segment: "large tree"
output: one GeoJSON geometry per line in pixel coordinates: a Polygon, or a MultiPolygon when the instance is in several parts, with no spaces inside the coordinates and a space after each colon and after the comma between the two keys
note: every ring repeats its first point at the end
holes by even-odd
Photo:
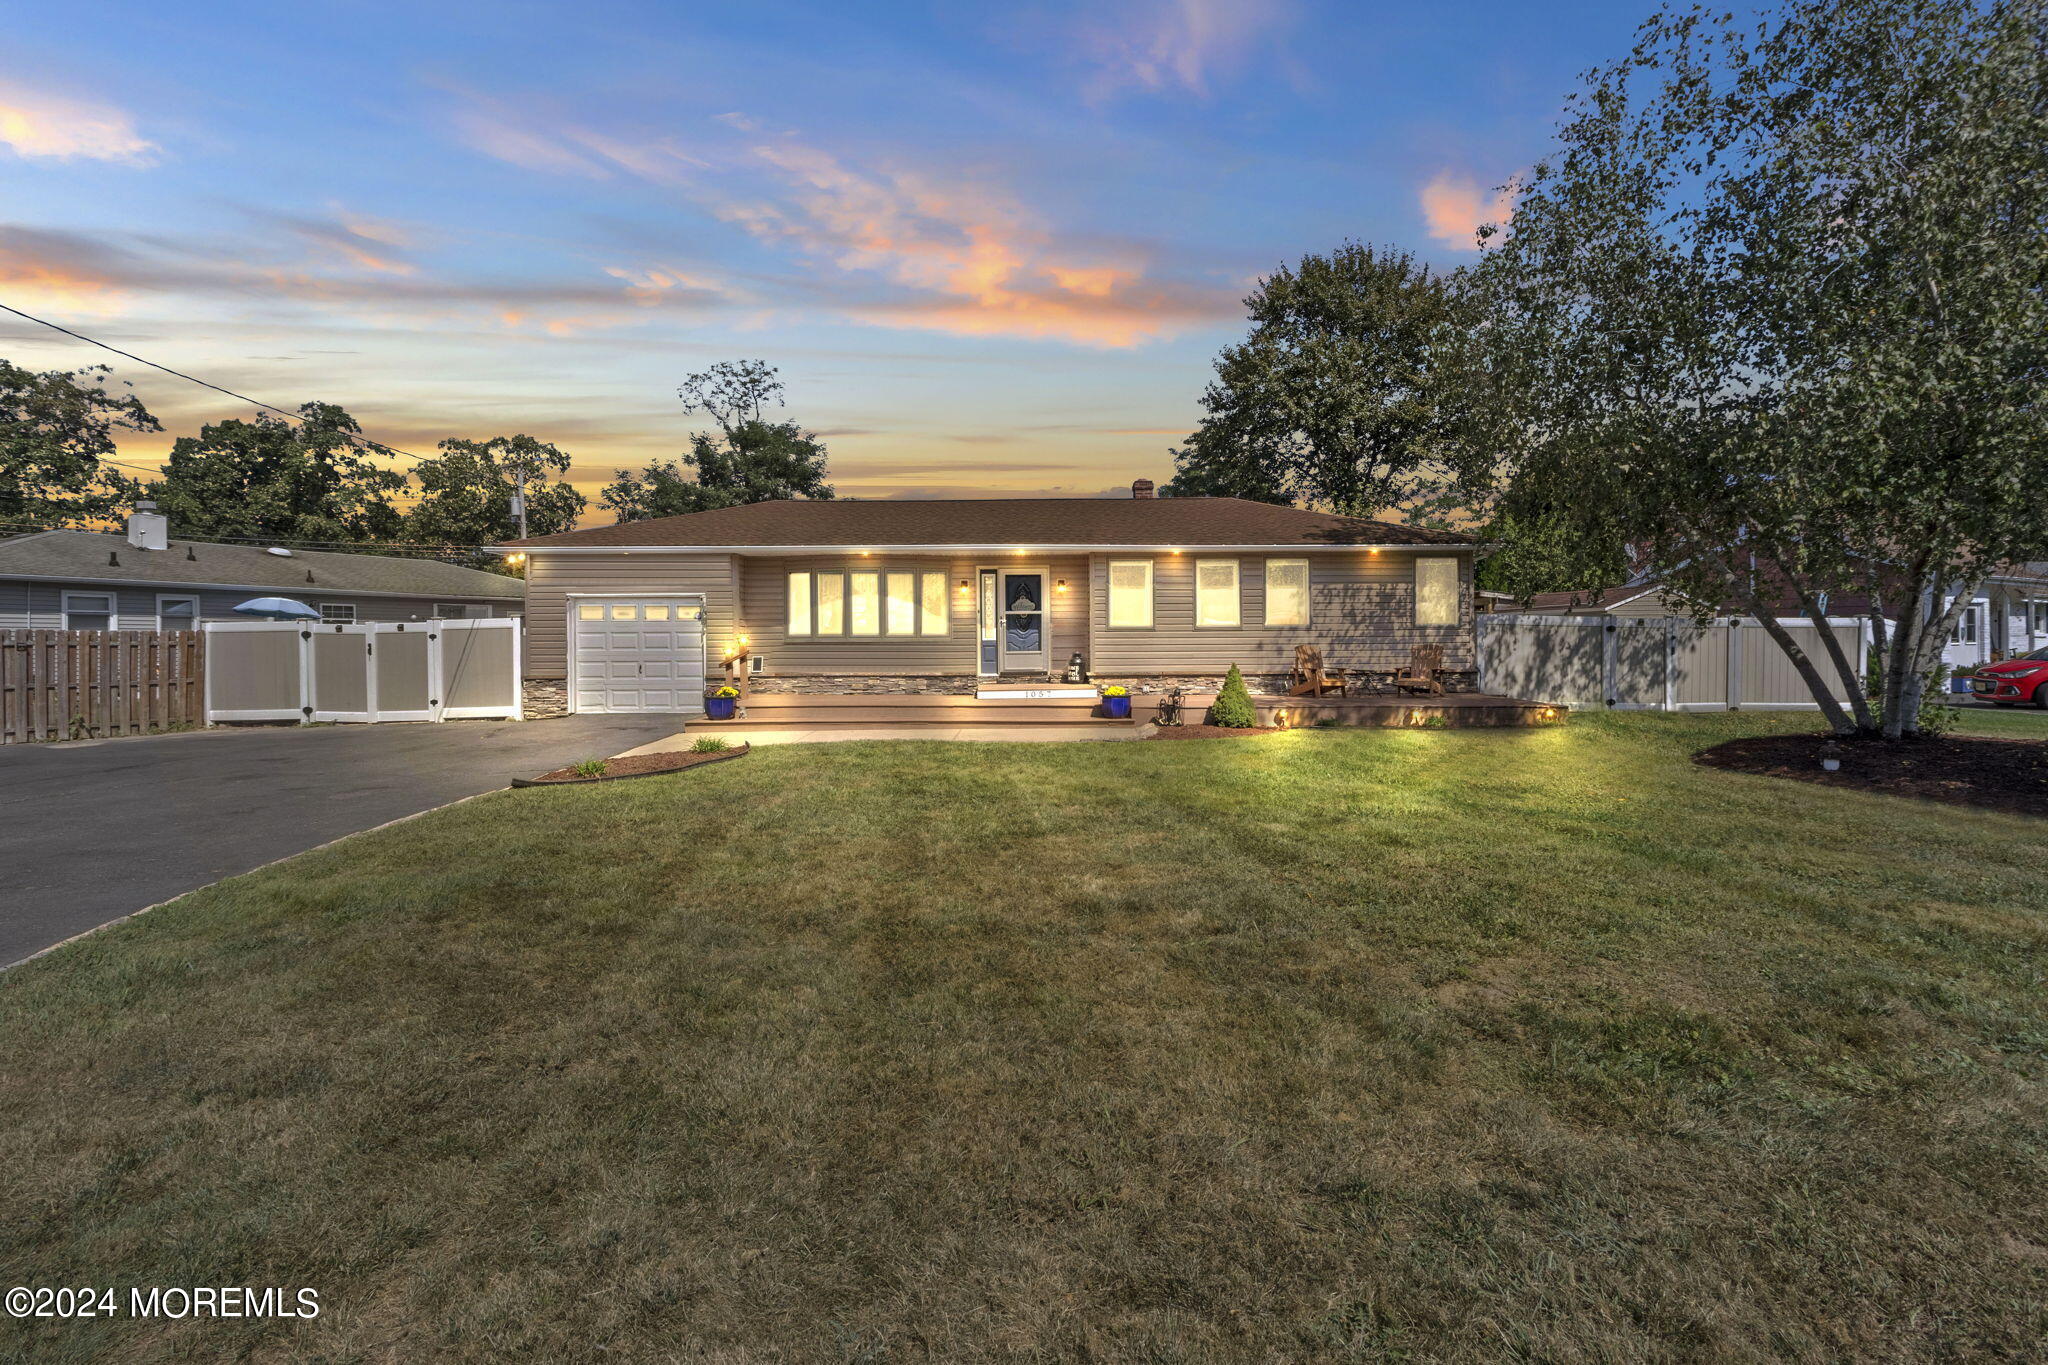
{"type": "Polygon", "coordinates": [[[163,479],[149,489],[177,534],[195,538],[244,537],[356,543],[390,540],[400,533],[402,517],[389,498],[407,486],[406,478],[364,451],[359,424],[336,404],[303,404],[297,422],[266,414],[205,425],[197,436],[180,437],[173,445],[163,479]]]}
{"type": "Polygon", "coordinates": [[[421,461],[413,470],[423,493],[404,520],[403,532],[408,540],[475,547],[507,538],[518,529],[513,500],[520,475],[524,475],[527,535],[549,535],[571,529],[587,504],[583,495],[558,477],[570,468],[571,456],[552,445],[524,434],[480,440],[453,438],[439,442],[440,457],[421,461]]]}
{"type": "Polygon", "coordinates": [[[116,454],[118,431],[155,432],[162,428],[135,395],[106,391],[107,366],[71,371],[34,372],[0,359],[0,529],[85,524],[106,520],[141,494],[140,484],[105,463],[116,454]]]}
{"type": "Polygon", "coordinates": [[[1207,415],[1175,456],[1178,473],[1164,491],[1170,496],[1225,495],[1278,503],[1303,502],[1354,515],[1373,515],[1390,508],[1413,512],[1433,506],[1443,484],[1431,451],[1443,389],[1441,357],[1456,314],[1455,278],[1434,272],[1402,252],[1348,243],[1328,255],[1310,255],[1262,280],[1246,304],[1253,327],[1246,340],[1223,350],[1202,400],[1207,415]]]}
{"type": "Polygon", "coordinates": [[[1610,565],[1626,541],[1647,569],[1703,609],[1733,599],[1754,616],[1790,658],[1835,729],[1916,730],[1923,687],[1960,608],[1992,569],[2048,547],[2048,151],[2048,36],[2042,0],[1796,0],[1761,21],[1666,10],[1645,24],[1632,55],[1592,74],[1567,111],[1558,148],[1519,185],[1511,228],[1498,234],[1476,271],[1457,462],[1468,488],[1501,515],[1547,528],[1543,553],[1610,565]],[[1875,709],[1864,701],[1863,664],[1820,629],[1815,659],[1776,620],[1783,589],[1818,623],[1825,593],[1867,589],[1898,626],[1885,641],[1882,695],[1875,709]]]}
{"type": "Polygon", "coordinates": [[[770,500],[832,498],[835,492],[825,481],[827,452],[821,439],[794,422],[769,422],[764,415],[768,407],[782,405],[783,386],[773,368],[760,361],[725,362],[688,377],[678,391],[688,411],[703,410],[717,423],[718,431],[694,433],[684,463],[695,471],[690,477],[674,461],[650,463],[639,476],[622,469],[600,495],[600,503],[614,511],[621,522],[770,500]]]}

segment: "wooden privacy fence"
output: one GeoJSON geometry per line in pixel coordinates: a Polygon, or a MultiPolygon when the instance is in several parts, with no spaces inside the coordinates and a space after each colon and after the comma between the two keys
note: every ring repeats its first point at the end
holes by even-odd
{"type": "MultiPolygon", "coordinates": [[[[1703,625],[1689,619],[1483,614],[1479,618],[1480,690],[1577,708],[1648,709],[1674,711],[1740,710],[1818,710],[1817,703],[1782,649],[1753,618],[1718,618],[1703,625]]],[[[1813,623],[1803,618],[1779,618],[1779,622],[1812,660],[1838,699],[1844,700],[1839,675],[1813,623]]],[[[1849,659],[1861,668],[1869,648],[1868,623],[1858,618],[1831,618],[1828,624],[1849,659]]]]}
{"type": "Polygon", "coordinates": [[[151,733],[203,724],[205,647],[199,631],[70,631],[46,629],[0,629],[0,744],[151,733]]]}

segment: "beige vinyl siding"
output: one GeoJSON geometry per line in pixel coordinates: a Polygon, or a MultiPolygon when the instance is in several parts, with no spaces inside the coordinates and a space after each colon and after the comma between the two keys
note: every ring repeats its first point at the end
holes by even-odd
{"type": "Polygon", "coordinates": [[[1393,667],[1406,662],[1415,644],[1442,643],[1447,667],[1475,666],[1470,554],[1460,554],[1460,621],[1454,625],[1419,627],[1414,624],[1414,554],[1384,549],[1376,554],[1359,551],[1308,552],[1309,570],[1310,619],[1306,626],[1266,627],[1264,620],[1265,553],[1154,555],[1155,619],[1150,630],[1108,627],[1107,576],[1109,562],[1140,557],[1124,553],[1091,555],[1090,595],[1093,624],[1092,668],[1106,675],[1213,674],[1234,663],[1252,672],[1281,672],[1291,665],[1297,644],[1320,646],[1332,666],[1393,667]],[[1240,626],[1233,628],[1195,627],[1194,576],[1196,559],[1235,558],[1240,566],[1240,626]]]}
{"type": "Polygon", "coordinates": [[[566,634],[569,597],[571,593],[620,595],[667,593],[699,593],[704,596],[707,655],[715,665],[733,638],[735,609],[733,556],[722,554],[637,552],[629,554],[551,554],[538,549],[528,552],[524,672],[531,678],[560,678],[568,676],[566,634]]]}
{"type": "MultiPolygon", "coordinates": [[[[975,585],[978,565],[998,566],[997,561],[960,557],[874,555],[866,558],[822,553],[815,556],[739,556],[741,622],[767,675],[973,675],[977,670],[975,585]],[[950,612],[949,630],[943,635],[835,635],[790,636],[786,632],[788,573],[879,573],[885,593],[888,573],[944,573],[950,612]],[[958,589],[962,580],[970,584],[967,593],[958,589]]],[[[1064,577],[1068,591],[1051,591],[1049,639],[1053,669],[1058,670],[1074,650],[1086,652],[1088,559],[1082,555],[1029,560],[1046,567],[1050,590],[1064,577]]]]}

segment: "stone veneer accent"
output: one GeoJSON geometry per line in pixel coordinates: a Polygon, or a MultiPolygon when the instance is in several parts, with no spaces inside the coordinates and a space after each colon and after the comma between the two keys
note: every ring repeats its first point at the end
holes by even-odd
{"type": "Polygon", "coordinates": [[[523,714],[525,718],[531,720],[558,717],[569,713],[567,686],[564,679],[529,678],[522,681],[523,714]]]}
{"type": "MultiPolygon", "coordinates": [[[[888,695],[919,694],[973,695],[979,686],[999,681],[959,675],[813,675],[809,676],[757,676],[748,680],[749,693],[767,695],[888,695]]],[[[1090,680],[1096,685],[1121,684],[1135,695],[1162,694],[1177,686],[1191,693],[1219,692],[1224,675],[1138,677],[1102,675],[1090,680]]],[[[526,718],[541,719],[569,713],[566,680],[529,678],[523,684],[526,718]]],[[[1244,676],[1249,692],[1259,696],[1286,696],[1289,681],[1286,674],[1249,674],[1244,676]]],[[[1060,686],[1057,676],[1051,680],[1003,679],[1008,686],[1060,686]]],[[[706,685],[717,686],[718,678],[711,678],[706,685]]]]}

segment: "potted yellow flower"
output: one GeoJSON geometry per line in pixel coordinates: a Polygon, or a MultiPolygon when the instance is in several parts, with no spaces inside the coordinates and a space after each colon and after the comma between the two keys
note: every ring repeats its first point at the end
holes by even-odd
{"type": "Polygon", "coordinates": [[[1128,689],[1120,685],[1110,685],[1102,689],[1102,704],[1105,716],[1114,719],[1126,719],[1131,715],[1131,701],[1128,689]]]}
{"type": "Polygon", "coordinates": [[[707,718],[713,720],[729,720],[734,718],[739,691],[736,687],[726,685],[718,688],[710,694],[706,701],[707,718]]]}

